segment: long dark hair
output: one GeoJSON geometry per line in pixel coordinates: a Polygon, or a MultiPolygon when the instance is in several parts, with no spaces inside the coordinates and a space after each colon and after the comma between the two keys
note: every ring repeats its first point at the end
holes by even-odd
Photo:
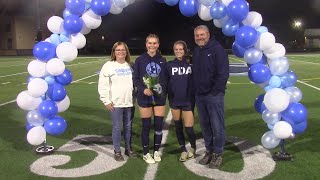
{"type": "Polygon", "coordinates": [[[185,41],[179,40],[174,43],[173,48],[174,50],[174,47],[178,44],[182,45],[183,46],[184,54],[183,59],[184,57],[189,64],[193,63],[191,62],[192,60],[190,55],[189,50],[185,41]]]}

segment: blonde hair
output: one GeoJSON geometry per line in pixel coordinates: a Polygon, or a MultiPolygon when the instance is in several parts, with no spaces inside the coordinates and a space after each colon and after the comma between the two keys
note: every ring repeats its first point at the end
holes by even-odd
{"type": "Polygon", "coordinates": [[[146,38],[146,44],[148,42],[149,38],[153,38],[157,39],[157,40],[160,45],[160,42],[159,37],[155,34],[149,34],[146,38]]]}
{"type": "Polygon", "coordinates": [[[129,49],[126,43],[119,41],[115,43],[112,48],[111,55],[111,61],[116,61],[115,50],[118,46],[123,45],[125,47],[126,53],[125,61],[129,64],[131,64],[131,60],[130,53],[129,49]]]}
{"type": "Polygon", "coordinates": [[[175,46],[179,44],[183,46],[184,54],[183,58],[185,58],[188,63],[192,63],[190,62],[191,60],[190,54],[186,43],[187,42],[180,40],[179,40],[175,42],[173,46],[173,50],[175,47],[175,46]]]}

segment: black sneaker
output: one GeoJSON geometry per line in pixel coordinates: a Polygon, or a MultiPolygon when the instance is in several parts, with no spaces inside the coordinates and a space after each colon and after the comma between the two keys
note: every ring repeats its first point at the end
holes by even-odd
{"type": "Polygon", "coordinates": [[[125,150],[125,155],[126,155],[131,158],[136,158],[137,156],[138,155],[134,152],[130,150],[125,150]]]}
{"type": "Polygon", "coordinates": [[[218,169],[222,163],[222,154],[218,154],[214,153],[212,155],[212,159],[210,163],[209,164],[209,168],[214,169],[218,169]]]}
{"type": "Polygon", "coordinates": [[[199,162],[199,164],[204,165],[205,165],[209,164],[212,158],[212,153],[206,151],[205,155],[204,156],[199,162]]]}
{"type": "Polygon", "coordinates": [[[114,157],[116,161],[124,161],[124,157],[122,156],[121,152],[115,152],[114,157]]]}

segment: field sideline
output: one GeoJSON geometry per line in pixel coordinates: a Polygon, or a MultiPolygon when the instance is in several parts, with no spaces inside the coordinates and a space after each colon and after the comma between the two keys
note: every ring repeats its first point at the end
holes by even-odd
{"type": "MultiPolygon", "coordinates": [[[[26,113],[16,105],[15,99],[19,92],[27,89],[26,79],[28,75],[27,70],[27,65],[33,57],[0,57],[0,158],[0,179],[50,179],[50,177],[82,177],[82,179],[211,179],[253,179],[257,178],[270,179],[317,179],[320,175],[320,146],[319,142],[320,132],[320,116],[319,112],[320,96],[320,54],[288,54],[290,69],[298,75],[298,81],[296,85],[303,93],[302,103],[308,108],[308,128],[303,134],[297,135],[295,139],[286,141],[286,150],[294,155],[294,162],[276,162],[270,161],[270,154],[280,149],[278,148],[267,151],[259,146],[261,137],[268,129],[258,113],[254,109],[253,103],[256,97],[265,92],[259,87],[251,83],[246,76],[231,76],[228,81],[225,102],[227,136],[230,142],[226,144],[226,149],[222,166],[219,170],[210,170],[191,161],[184,163],[177,162],[180,154],[173,126],[169,124],[165,131],[166,135],[163,144],[163,160],[155,166],[148,166],[140,157],[136,159],[130,159],[121,164],[113,160],[111,133],[112,124],[107,112],[99,100],[97,90],[98,73],[104,63],[109,57],[78,57],[75,61],[68,63],[67,68],[73,73],[73,83],[65,88],[71,100],[71,106],[66,112],[58,114],[67,120],[68,128],[64,134],[57,137],[47,135],[47,143],[60,150],[55,152],[53,156],[39,156],[34,153],[35,148],[28,144],[25,131],[26,113]]],[[[141,122],[137,109],[136,111],[133,127],[133,147],[138,153],[142,153],[140,138],[141,122]]],[[[198,140],[198,153],[202,155],[203,147],[197,113],[195,128],[198,140]]],[[[244,60],[229,55],[230,62],[237,63],[244,63],[244,60]]],[[[173,56],[167,56],[168,61],[173,56]]],[[[150,136],[151,143],[154,137],[150,136]]]]}

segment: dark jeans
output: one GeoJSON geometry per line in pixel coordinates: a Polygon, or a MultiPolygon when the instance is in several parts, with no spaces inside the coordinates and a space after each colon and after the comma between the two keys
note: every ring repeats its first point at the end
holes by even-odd
{"type": "Polygon", "coordinates": [[[196,96],[196,103],[200,120],[200,124],[202,131],[202,133],[205,143],[206,150],[209,152],[213,152],[219,154],[223,153],[225,141],[225,136],[224,113],[224,94],[219,94],[214,96],[212,95],[202,95],[196,96]]]}
{"type": "Polygon", "coordinates": [[[115,107],[115,110],[111,112],[111,116],[113,123],[112,133],[112,137],[114,148],[116,152],[120,152],[121,134],[121,125],[123,122],[124,135],[125,145],[125,149],[131,150],[131,135],[132,117],[131,118],[132,111],[132,107],[128,107],[122,108],[115,107]]]}

